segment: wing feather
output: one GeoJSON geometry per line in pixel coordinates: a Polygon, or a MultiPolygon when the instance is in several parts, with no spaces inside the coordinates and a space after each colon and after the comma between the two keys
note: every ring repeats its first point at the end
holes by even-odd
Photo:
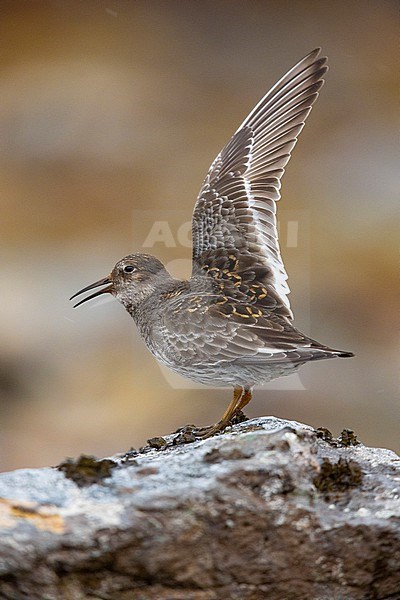
{"type": "Polygon", "coordinates": [[[201,269],[206,271],[210,264],[210,250],[221,249],[238,249],[243,254],[251,254],[255,263],[269,267],[267,278],[262,282],[278,300],[277,308],[283,316],[293,318],[287,296],[289,292],[286,273],[280,252],[276,219],[276,203],[280,198],[281,178],[301,131],[324,82],[323,77],[327,70],[327,58],[318,58],[321,49],[316,49],[305,57],[284,75],[258,103],[213,162],[204,181],[195,206],[193,217],[193,276],[201,269]]]}

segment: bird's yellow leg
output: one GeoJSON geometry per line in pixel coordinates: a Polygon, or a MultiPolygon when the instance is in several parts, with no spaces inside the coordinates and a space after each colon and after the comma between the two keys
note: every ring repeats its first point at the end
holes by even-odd
{"type": "MultiPolygon", "coordinates": [[[[230,421],[239,409],[241,402],[242,397],[247,393],[243,388],[238,386],[234,388],[233,398],[227,408],[222,417],[218,422],[213,425],[208,427],[202,428],[195,432],[196,437],[203,439],[205,439],[215,434],[222,431],[229,425],[230,421]]],[[[250,394],[250,399],[246,401],[244,405],[248,403],[251,398],[251,391],[250,394]]]]}
{"type": "Polygon", "coordinates": [[[252,390],[250,389],[245,388],[243,393],[240,398],[237,406],[235,412],[236,413],[241,410],[251,401],[252,397],[252,390]]]}
{"type": "Polygon", "coordinates": [[[235,413],[239,406],[244,391],[242,387],[235,387],[234,389],[233,398],[219,422],[225,422],[225,421],[229,422],[235,413]]]}

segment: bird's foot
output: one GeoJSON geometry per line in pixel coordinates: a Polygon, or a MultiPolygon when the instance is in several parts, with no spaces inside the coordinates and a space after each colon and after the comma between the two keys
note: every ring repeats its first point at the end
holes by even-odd
{"type": "Polygon", "coordinates": [[[188,426],[181,428],[173,440],[173,444],[176,445],[191,443],[198,440],[203,440],[208,438],[222,431],[230,424],[226,423],[222,424],[218,423],[212,426],[204,427],[196,427],[188,426]]]}
{"type": "Polygon", "coordinates": [[[216,434],[221,433],[231,424],[225,421],[219,421],[213,425],[197,428],[193,432],[197,439],[206,439],[216,434]]]}
{"type": "Polygon", "coordinates": [[[174,438],[174,445],[193,442],[197,440],[203,440],[223,432],[226,428],[244,421],[248,420],[248,417],[240,410],[238,410],[229,421],[223,420],[218,421],[216,424],[204,427],[197,427],[193,425],[187,425],[175,431],[178,435],[174,438]]]}

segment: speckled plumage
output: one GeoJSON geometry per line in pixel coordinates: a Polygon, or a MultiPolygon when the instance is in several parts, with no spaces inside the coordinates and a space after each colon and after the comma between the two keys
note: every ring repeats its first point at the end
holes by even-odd
{"type": "Polygon", "coordinates": [[[290,373],[306,362],[338,356],[353,356],[348,352],[337,351],[311,339],[297,330],[292,323],[293,316],[288,300],[287,276],[280,253],[276,221],[276,204],[280,197],[280,180],[307,117],[323,83],[327,58],[320,58],[318,48],[300,61],[265,95],[212,163],[196,202],[193,215],[193,271],[189,281],[173,280],[158,259],[146,254],[132,254],[119,261],[109,276],[81,290],[78,294],[101,285],[106,286],[81,302],[105,292],[111,293],[122,303],[134,319],[145,342],[156,358],[175,371],[198,382],[218,386],[232,385],[239,393],[220,423],[224,423],[250,400],[252,387],[290,373]]]}

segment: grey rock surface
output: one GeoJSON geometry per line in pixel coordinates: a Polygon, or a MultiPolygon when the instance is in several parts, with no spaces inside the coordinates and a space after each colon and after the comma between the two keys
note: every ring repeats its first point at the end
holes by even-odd
{"type": "Polygon", "coordinates": [[[300,423],[268,417],[237,424],[221,436],[180,446],[165,446],[160,450],[147,448],[144,453],[113,457],[119,465],[104,473],[96,484],[78,485],[63,472],[50,468],[21,470],[0,474],[0,598],[14,600],[102,599],[107,600],[216,600],[221,598],[237,600],[323,600],[400,599],[400,459],[389,450],[364,447],[346,432],[337,441],[325,431],[316,431],[300,423]]]}

